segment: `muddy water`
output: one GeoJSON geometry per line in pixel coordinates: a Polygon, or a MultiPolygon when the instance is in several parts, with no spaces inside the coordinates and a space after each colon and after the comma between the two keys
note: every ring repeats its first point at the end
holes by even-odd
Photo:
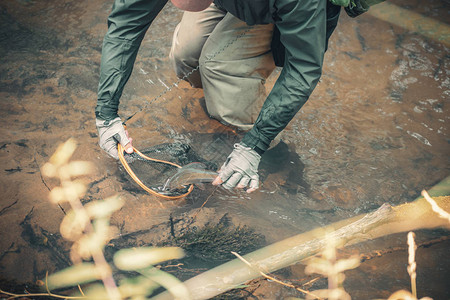
{"type": "MultiPolygon", "coordinates": [[[[0,279],[31,283],[42,278],[46,270],[52,272],[65,266],[67,262],[55,249],[69,246],[58,237],[59,225],[68,207],[58,208],[47,201],[48,191],[59,183],[41,176],[40,169],[61,141],[74,136],[80,145],[73,158],[93,161],[99,170],[88,178],[89,188],[84,203],[119,193],[127,205],[113,216],[112,224],[123,234],[148,230],[137,239],[142,243],[160,240],[148,229],[197,211],[203,205],[202,213],[198,214],[199,222],[215,221],[227,213],[234,224],[248,225],[264,235],[268,243],[336,221],[376,209],[384,203],[399,204],[413,199],[449,174],[449,50],[442,42],[422,35],[420,30],[411,30],[365,15],[353,20],[344,15],[330,42],[321,81],[308,102],[282,134],[282,143],[264,155],[260,168],[261,190],[250,195],[231,192],[206,186],[204,190],[197,189],[183,201],[163,201],[147,194],[135,186],[119,166],[99,150],[93,118],[102,38],[106,30],[105,21],[111,6],[109,1],[67,1],[42,2],[33,1],[5,1],[0,4],[0,89],[1,121],[0,155],[2,163],[1,182],[1,200],[0,279]]],[[[176,79],[167,61],[173,29],[181,16],[170,4],[157,19],[144,40],[131,79],[124,92],[120,109],[123,118],[143,109],[128,125],[136,147],[143,149],[164,143],[180,142],[191,146],[193,153],[219,167],[241,135],[213,120],[209,119],[202,108],[202,92],[182,83],[146,108],[146,102],[158,96],[176,79]]],[[[355,300],[385,297],[397,289],[409,287],[406,266],[405,235],[396,235],[346,250],[343,254],[358,253],[369,254],[377,250],[393,250],[365,262],[356,271],[348,272],[346,288],[355,300]]],[[[427,295],[437,299],[447,299],[450,295],[446,279],[449,275],[448,242],[437,242],[420,249],[418,287],[421,297],[427,295]]],[[[448,22],[449,4],[445,1],[428,1],[426,6],[419,1],[392,1],[395,5],[442,22],[448,22]]],[[[279,299],[293,292],[270,285],[256,294],[262,299],[279,299]]],[[[426,243],[449,234],[444,231],[421,231],[417,233],[418,243],[426,243]]],[[[308,280],[300,264],[282,274],[293,280],[308,280]]],[[[269,90],[277,76],[278,69],[266,84],[269,90]]],[[[311,289],[323,287],[325,281],[319,281],[311,289]]]]}

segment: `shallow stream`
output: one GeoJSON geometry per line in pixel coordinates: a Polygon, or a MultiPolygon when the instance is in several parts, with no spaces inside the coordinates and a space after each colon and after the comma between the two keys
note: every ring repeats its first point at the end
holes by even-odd
{"type": "MultiPolygon", "coordinates": [[[[203,221],[219,221],[225,214],[235,226],[248,226],[264,236],[267,244],[378,208],[384,203],[395,205],[414,200],[422,189],[428,189],[449,175],[449,142],[448,131],[450,96],[449,1],[431,0],[426,2],[399,0],[388,2],[403,9],[395,23],[367,14],[352,20],[343,13],[326,54],[322,79],[308,102],[281,135],[282,142],[263,156],[260,168],[261,188],[253,194],[232,192],[206,185],[204,190],[198,189],[182,201],[166,201],[150,196],[133,184],[118,164],[105,156],[98,148],[94,116],[102,36],[106,30],[106,19],[111,7],[110,1],[75,1],[67,0],[42,3],[34,1],[7,1],[0,4],[0,87],[1,123],[0,156],[3,168],[1,175],[1,205],[0,278],[5,281],[32,282],[42,278],[46,271],[60,268],[44,246],[31,242],[21,223],[33,211],[28,220],[33,227],[57,234],[63,214],[60,208],[49,203],[47,199],[48,190],[59,184],[41,176],[40,169],[61,142],[73,136],[80,144],[74,158],[93,161],[99,170],[89,178],[89,189],[84,203],[118,193],[126,200],[126,205],[113,218],[112,223],[123,234],[145,230],[203,209],[203,221]],[[429,20],[440,22],[440,35],[425,26],[429,20]],[[418,13],[422,18],[413,22],[409,13],[418,13]]],[[[202,109],[203,93],[183,82],[135,116],[128,126],[136,147],[142,149],[165,143],[179,142],[188,145],[197,156],[219,167],[241,135],[209,118],[202,109]]],[[[123,94],[120,111],[126,117],[143,108],[146,102],[156,97],[177,80],[167,59],[173,30],[182,14],[169,4],[155,21],[144,40],[131,78],[123,94]]],[[[406,233],[371,241],[341,252],[342,257],[357,253],[371,255],[358,269],[348,272],[345,287],[354,299],[386,298],[397,289],[408,289],[406,233]]],[[[447,230],[417,231],[418,255],[418,289],[420,297],[429,296],[435,299],[449,299],[450,255],[447,230]]],[[[260,299],[280,299],[300,293],[265,282],[253,294],[260,299]]],[[[304,274],[302,264],[278,274],[284,278],[301,283],[313,278],[304,274]]],[[[306,287],[314,290],[326,286],[326,281],[322,279],[306,287]]],[[[137,239],[144,244],[155,239],[151,232],[137,239]]],[[[272,86],[279,72],[277,69],[267,82],[267,90],[272,86]]]]}

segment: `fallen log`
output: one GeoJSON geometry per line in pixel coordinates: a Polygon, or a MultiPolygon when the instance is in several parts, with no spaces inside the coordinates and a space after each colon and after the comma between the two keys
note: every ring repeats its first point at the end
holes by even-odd
{"type": "MultiPolygon", "coordinates": [[[[431,209],[431,205],[423,198],[419,198],[412,202],[396,206],[385,204],[375,211],[367,214],[360,215],[300,234],[268,246],[243,256],[254,268],[250,267],[239,259],[235,259],[205,272],[184,282],[191,295],[192,299],[208,299],[222,293],[250,280],[262,276],[258,270],[265,272],[272,272],[296,263],[312,256],[323,250],[329,238],[333,239],[336,244],[343,247],[370,240],[380,237],[397,233],[421,229],[442,228],[450,229],[450,223],[445,219],[441,218],[431,209]]],[[[440,207],[446,211],[450,211],[450,196],[437,196],[450,194],[450,177],[447,178],[430,190],[429,193],[440,207]]],[[[155,300],[172,299],[172,297],[167,291],[151,298],[155,300]]]]}

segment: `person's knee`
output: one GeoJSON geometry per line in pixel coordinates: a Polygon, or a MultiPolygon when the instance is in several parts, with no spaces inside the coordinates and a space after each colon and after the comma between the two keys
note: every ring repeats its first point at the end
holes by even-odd
{"type": "Polygon", "coordinates": [[[169,54],[169,59],[176,74],[178,78],[183,79],[190,83],[192,87],[201,89],[202,85],[199,73],[197,69],[199,65],[199,58],[203,44],[190,42],[188,38],[187,39],[184,32],[184,34],[180,32],[182,26],[181,22],[176,28],[173,37],[172,45],[171,50],[169,54]]]}
{"type": "Polygon", "coordinates": [[[208,68],[206,64],[207,62],[207,60],[202,51],[202,53],[199,58],[199,69],[202,76],[207,76],[208,70],[208,68]]]}
{"type": "Polygon", "coordinates": [[[202,33],[197,30],[194,26],[189,26],[180,22],[176,28],[173,35],[172,45],[171,50],[169,56],[172,62],[179,64],[181,63],[190,67],[196,67],[205,41],[202,37],[202,33]],[[190,35],[187,27],[188,28],[193,27],[190,35]],[[182,28],[184,25],[186,28],[182,28]]]}
{"type": "Polygon", "coordinates": [[[222,61],[218,62],[213,59],[215,58],[210,56],[204,47],[199,58],[199,69],[203,80],[210,81],[214,81],[221,80],[221,77],[226,73],[227,74],[234,71],[227,68],[229,67],[226,61],[222,61]],[[225,73],[223,70],[227,70],[225,73]]]}
{"type": "Polygon", "coordinates": [[[174,66],[178,66],[183,65],[183,66],[188,65],[189,60],[190,61],[188,53],[185,49],[182,49],[182,47],[172,47],[172,49],[169,55],[169,58],[171,62],[174,66]]]}
{"type": "Polygon", "coordinates": [[[182,56],[177,49],[172,49],[172,50],[169,54],[169,59],[174,71],[177,75],[177,77],[184,76],[184,72],[183,70],[185,66],[185,64],[182,56]]]}
{"type": "Polygon", "coordinates": [[[179,36],[178,38],[180,28],[180,24],[178,24],[175,29],[174,32],[172,40],[172,44],[171,49],[169,55],[169,59],[175,68],[175,70],[177,70],[177,66],[182,62],[185,60],[183,59],[186,55],[186,51],[184,50],[185,48],[183,44],[179,39],[179,36]]]}

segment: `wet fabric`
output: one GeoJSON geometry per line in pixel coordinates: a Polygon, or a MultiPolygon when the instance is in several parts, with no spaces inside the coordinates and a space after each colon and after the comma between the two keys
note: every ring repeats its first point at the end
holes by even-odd
{"type": "MultiPolygon", "coordinates": [[[[257,1],[256,5],[268,5],[268,9],[254,10],[252,5],[248,5],[247,0],[237,0],[233,1],[223,1],[220,6],[246,22],[266,22],[269,13],[272,21],[280,32],[280,41],[285,49],[285,56],[283,69],[271,93],[267,98],[253,127],[244,137],[243,142],[253,149],[258,148],[264,151],[279,132],[284,129],[301,107],[305,104],[320,78],[327,38],[327,0],[279,0],[257,1]],[[262,17],[252,13],[264,11],[262,17]]],[[[128,1],[122,1],[116,0],[113,10],[108,20],[109,28],[105,39],[102,57],[101,77],[99,87],[99,98],[96,110],[97,117],[101,119],[112,119],[117,116],[117,110],[120,96],[124,85],[129,78],[140,43],[148,27],[166,2],[161,0],[149,1],[140,0],[128,1]]]]}
{"type": "MultiPolygon", "coordinates": [[[[328,41],[337,25],[339,19],[341,7],[332,3],[332,2],[328,1],[326,11],[327,15],[326,26],[326,44],[325,51],[328,47],[328,41]]],[[[276,66],[281,67],[285,64],[285,47],[280,39],[281,34],[277,26],[274,27],[273,37],[271,43],[271,47],[274,60],[276,66]]]]}
{"type": "Polygon", "coordinates": [[[108,30],[104,38],[102,49],[102,53],[97,105],[95,111],[96,117],[103,120],[111,120],[118,117],[118,108],[120,99],[125,85],[131,74],[138,51],[146,32],[156,16],[162,9],[168,0],[139,0],[127,1],[115,0],[112,11],[108,18],[108,30]]]}
{"type": "Polygon", "coordinates": [[[266,24],[273,23],[273,18],[271,14],[275,8],[271,8],[270,0],[254,0],[250,1],[234,0],[214,0],[214,4],[218,7],[228,12],[236,17],[241,20],[246,22],[250,26],[258,24],[266,24]]]}
{"type": "Polygon", "coordinates": [[[327,28],[327,1],[321,0],[302,1],[286,0],[274,1],[271,9],[273,21],[279,32],[280,43],[285,47],[283,69],[277,81],[265,102],[259,115],[253,127],[245,136],[242,142],[250,147],[265,150],[269,147],[270,143],[280,131],[284,129],[299,110],[306,102],[316,85],[321,75],[323,60],[327,42],[327,32],[332,28],[327,28]]]}
{"type": "Polygon", "coordinates": [[[225,124],[234,126],[242,130],[249,130],[253,125],[267,96],[264,84],[267,78],[275,68],[271,52],[270,44],[273,28],[272,24],[249,26],[244,22],[218,8],[213,5],[201,12],[185,12],[181,21],[175,29],[170,57],[178,77],[182,78],[200,65],[200,72],[194,72],[186,78],[195,87],[203,87],[207,110],[209,115],[225,124]]]}
{"type": "Polygon", "coordinates": [[[346,13],[351,17],[356,17],[368,11],[370,7],[374,5],[386,1],[384,0],[351,0],[349,4],[345,8],[346,13]]]}

